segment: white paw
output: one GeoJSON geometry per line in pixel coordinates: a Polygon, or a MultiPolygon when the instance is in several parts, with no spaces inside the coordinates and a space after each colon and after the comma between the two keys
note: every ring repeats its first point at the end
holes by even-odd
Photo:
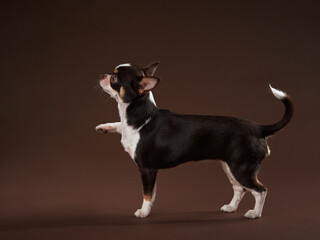
{"type": "Polygon", "coordinates": [[[103,133],[112,132],[114,129],[112,126],[104,124],[99,124],[101,125],[96,126],[95,130],[100,133],[103,133]]]}
{"type": "Polygon", "coordinates": [[[244,216],[247,218],[252,219],[260,218],[262,216],[260,215],[253,210],[249,210],[244,216]]]}
{"type": "Polygon", "coordinates": [[[135,213],[134,214],[136,217],[141,218],[146,218],[149,214],[149,212],[145,211],[144,211],[141,209],[137,209],[135,213]]]}
{"type": "Polygon", "coordinates": [[[106,132],[102,127],[101,129],[100,125],[96,127],[95,130],[99,133],[105,133],[106,132]]]}
{"type": "Polygon", "coordinates": [[[236,207],[231,205],[224,205],[220,210],[226,212],[230,212],[228,213],[232,212],[235,212],[236,211],[236,207]]]}

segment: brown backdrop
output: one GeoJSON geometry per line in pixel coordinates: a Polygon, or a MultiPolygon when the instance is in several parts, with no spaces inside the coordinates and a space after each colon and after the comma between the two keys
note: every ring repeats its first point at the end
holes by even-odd
{"type": "Polygon", "coordinates": [[[319,200],[319,78],[320,6],[318,1],[123,1],[13,1],[5,0],[0,2],[1,36],[1,95],[0,226],[0,239],[179,239],[303,239],[316,239],[320,237],[319,200]],[[144,65],[156,60],[162,61],[157,73],[163,80],[154,92],[158,106],[180,113],[228,115],[242,117],[262,123],[272,123],[281,118],[284,110],[282,104],[273,97],[268,89],[268,83],[289,93],[295,101],[296,113],[291,124],[268,141],[273,154],[264,163],[259,178],[269,189],[262,219],[253,221],[243,219],[243,214],[255,204],[251,195],[246,195],[237,213],[229,214],[219,213],[220,207],[231,200],[232,189],[218,162],[189,163],[173,169],[161,171],[158,177],[158,198],[149,219],[137,219],[132,215],[141,204],[141,185],[137,167],[121,147],[119,135],[100,135],[93,130],[97,124],[119,120],[116,104],[96,86],[99,74],[111,71],[118,64],[128,62],[144,65]]]}

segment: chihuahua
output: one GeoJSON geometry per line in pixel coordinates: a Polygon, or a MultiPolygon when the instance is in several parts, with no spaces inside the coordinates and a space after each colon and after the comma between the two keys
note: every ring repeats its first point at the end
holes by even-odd
{"type": "Polygon", "coordinates": [[[285,107],[285,112],[283,118],[275,124],[263,125],[243,119],[233,117],[219,116],[182,115],[158,108],[151,91],[158,85],[160,78],[153,76],[160,62],[154,62],[145,67],[140,67],[130,63],[118,65],[111,74],[101,74],[100,79],[100,84],[104,91],[117,101],[120,118],[120,122],[100,124],[95,128],[98,133],[121,133],[121,142],[124,148],[139,168],[143,186],[143,206],[134,213],[135,217],[144,218],[149,215],[156,196],[156,177],[159,169],[171,168],[189,161],[198,161],[208,159],[220,160],[223,168],[233,188],[234,194],[230,203],[222,206],[221,210],[225,212],[233,212],[237,210],[238,206],[246,191],[251,192],[255,199],[254,209],[247,211],[244,217],[253,219],[261,217],[262,212],[267,192],[267,188],[256,178],[262,161],[267,156],[271,154],[265,138],[272,135],[288,124],[293,115],[294,109],[292,99],[284,92],[273,88],[269,85],[271,91],[276,98],[282,101],[285,107]]]}

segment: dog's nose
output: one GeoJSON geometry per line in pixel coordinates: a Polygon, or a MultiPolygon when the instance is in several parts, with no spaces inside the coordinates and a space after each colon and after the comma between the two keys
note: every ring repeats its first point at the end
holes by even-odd
{"type": "Polygon", "coordinates": [[[102,80],[102,79],[106,78],[107,74],[100,74],[100,80],[102,80]]]}

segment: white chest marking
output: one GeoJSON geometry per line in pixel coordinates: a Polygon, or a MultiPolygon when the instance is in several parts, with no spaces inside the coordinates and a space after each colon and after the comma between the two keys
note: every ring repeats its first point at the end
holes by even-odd
{"type": "MultiPolygon", "coordinates": [[[[151,118],[147,119],[145,123],[139,128],[135,129],[127,124],[127,120],[126,111],[128,104],[119,102],[118,105],[119,113],[121,121],[121,125],[122,133],[121,142],[126,152],[128,152],[130,156],[133,160],[135,160],[136,152],[136,148],[140,140],[140,129],[145,125],[151,120],[151,118]]],[[[152,94],[150,91],[150,99],[155,105],[155,102],[152,94]]]]}
{"type": "Polygon", "coordinates": [[[119,103],[118,106],[121,121],[121,125],[122,133],[121,142],[123,146],[125,151],[129,153],[130,157],[134,160],[136,147],[140,139],[139,129],[135,129],[127,124],[126,110],[128,106],[128,104],[123,103],[119,103]]]}
{"type": "Polygon", "coordinates": [[[140,139],[140,135],[138,130],[133,128],[130,126],[126,125],[122,125],[122,135],[121,142],[126,152],[128,152],[130,156],[134,161],[135,157],[135,153],[137,145],[140,139]]]}

